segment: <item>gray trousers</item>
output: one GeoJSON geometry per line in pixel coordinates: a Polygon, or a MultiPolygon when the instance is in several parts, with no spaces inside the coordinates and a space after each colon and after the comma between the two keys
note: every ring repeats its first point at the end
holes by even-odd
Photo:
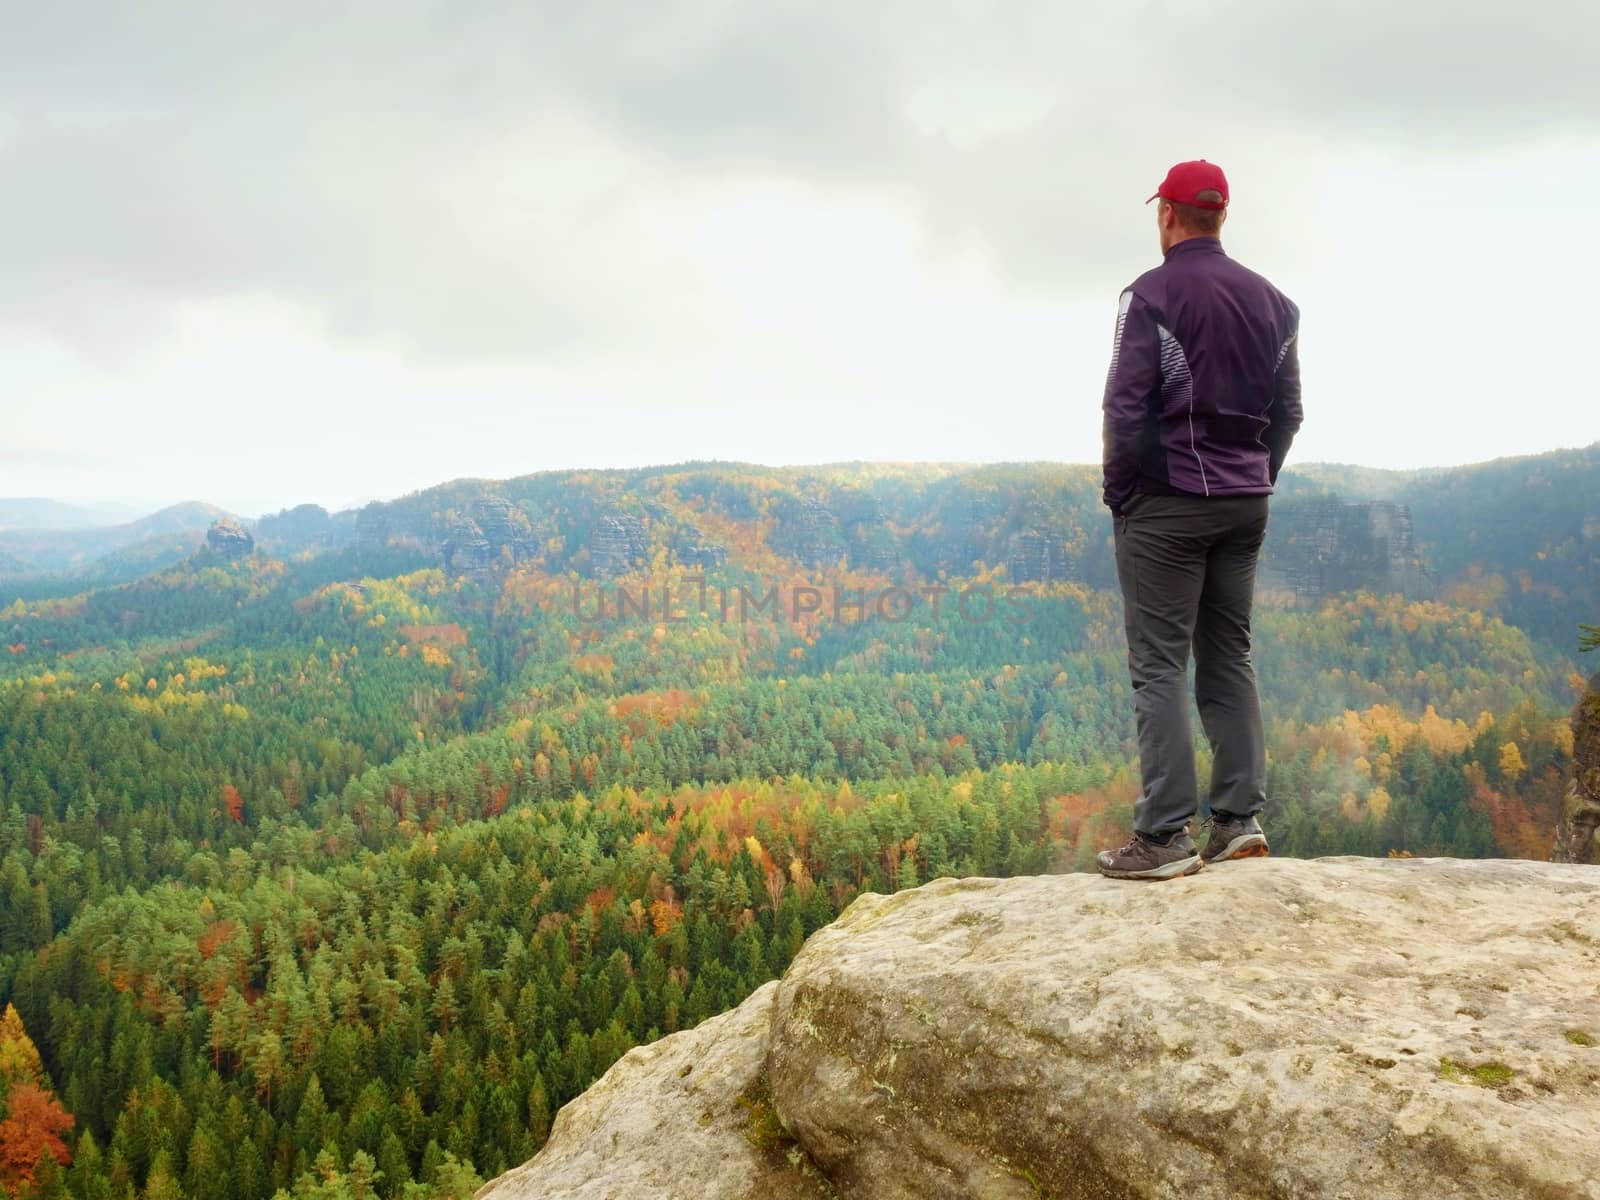
{"type": "Polygon", "coordinates": [[[1266,765],[1262,715],[1251,658],[1251,614],[1256,563],[1268,519],[1268,496],[1213,497],[1137,494],[1114,521],[1116,561],[1124,602],[1129,666],[1134,698],[1142,784],[1134,815],[1135,831],[1162,838],[1181,829],[1198,811],[1198,790],[1186,684],[1191,648],[1196,664],[1195,695],[1203,727],[1214,754],[1209,807],[1238,815],[1256,815],[1265,804],[1266,765]]]}

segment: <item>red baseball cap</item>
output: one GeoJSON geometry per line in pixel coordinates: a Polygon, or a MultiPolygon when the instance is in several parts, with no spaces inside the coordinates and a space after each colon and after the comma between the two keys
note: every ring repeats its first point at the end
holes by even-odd
{"type": "Polygon", "coordinates": [[[1204,209],[1216,210],[1226,208],[1229,197],[1227,180],[1220,167],[1202,159],[1177,163],[1171,168],[1155,194],[1148,198],[1146,204],[1158,197],[1204,209]],[[1196,199],[1205,190],[1214,190],[1221,195],[1221,202],[1209,202],[1196,199]]]}

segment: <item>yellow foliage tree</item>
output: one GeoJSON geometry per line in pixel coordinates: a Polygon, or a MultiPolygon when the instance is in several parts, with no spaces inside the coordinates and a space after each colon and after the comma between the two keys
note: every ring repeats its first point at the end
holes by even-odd
{"type": "Polygon", "coordinates": [[[1502,773],[1508,779],[1516,780],[1526,769],[1526,765],[1518,747],[1515,742],[1505,742],[1501,748],[1499,758],[1499,766],[1502,773]]]}
{"type": "Polygon", "coordinates": [[[0,1097],[4,1096],[15,1083],[39,1083],[43,1076],[42,1062],[36,1046],[26,1032],[19,1014],[13,1005],[8,1003],[0,1019],[0,1097]]]}

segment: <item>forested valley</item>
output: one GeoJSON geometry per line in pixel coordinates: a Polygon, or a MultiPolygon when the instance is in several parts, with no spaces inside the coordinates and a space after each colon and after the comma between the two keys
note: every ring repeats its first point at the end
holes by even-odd
{"type": "MultiPolygon", "coordinates": [[[[1138,783],[1120,601],[1110,569],[1110,531],[1087,468],[846,465],[806,470],[689,463],[681,467],[458,482],[347,516],[295,510],[256,523],[251,539],[134,554],[132,577],[88,586],[65,575],[19,581],[0,616],[0,1197],[94,1200],[460,1197],[539,1150],[556,1112],[630,1048],[699,1023],[781,973],[807,937],[865,891],[890,892],[940,877],[1078,871],[1127,833],[1138,783]]],[[[1600,619],[1600,447],[1379,482],[1331,469],[1285,478],[1272,587],[1258,592],[1255,659],[1269,728],[1272,853],[1545,857],[1572,759],[1569,710],[1594,662],[1578,652],[1578,622],[1600,619]]]]}

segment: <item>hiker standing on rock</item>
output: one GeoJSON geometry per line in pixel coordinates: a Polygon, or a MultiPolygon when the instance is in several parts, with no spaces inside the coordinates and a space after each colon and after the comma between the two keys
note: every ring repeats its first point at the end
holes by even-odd
{"type": "Polygon", "coordinates": [[[1230,195],[1222,169],[1201,160],[1174,165],[1153,197],[1164,263],[1140,276],[1121,296],[1103,405],[1104,501],[1113,516],[1116,559],[1124,606],[1142,778],[1131,841],[1098,857],[1100,872],[1117,878],[1160,879],[1193,873],[1205,863],[1268,853],[1257,815],[1265,804],[1266,769],[1263,722],[1251,658],[1251,610],[1256,563],[1268,518],[1268,498],[1302,417],[1297,341],[1299,309],[1272,284],[1225,255],[1219,237],[1230,195]],[[1214,758],[1209,794],[1210,838],[1199,851],[1188,827],[1198,808],[1198,789],[1185,683],[1191,649],[1196,663],[1195,697],[1214,758]]]}

